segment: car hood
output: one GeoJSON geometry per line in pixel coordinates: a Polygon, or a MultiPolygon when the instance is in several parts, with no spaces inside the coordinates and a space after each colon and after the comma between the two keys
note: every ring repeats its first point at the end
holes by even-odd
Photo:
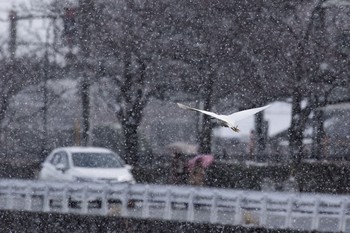
{"type": "Polygon", "coordinates": [[[126,168],[87,168],[73,167],[70,174],[76,177],[93,181],[106,181],[129,182],[134,180],[132,175],[128,169],[126,168]]]}

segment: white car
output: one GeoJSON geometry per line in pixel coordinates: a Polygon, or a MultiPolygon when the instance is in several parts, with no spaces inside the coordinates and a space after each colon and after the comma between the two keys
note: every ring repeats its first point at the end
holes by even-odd
{"type": "Polygon", "coordinates": [[[63,147],[53,150],[42,164],[41,170],[39,174],[39,179],[43,180],[52,181],[88,182],[109,183],[109,184],[118,183],[129,183],[134,184],[135,180],[131,172],[131,166],[125,164],[123,160],[114,152],[105,148],[91,147],[63,147]]]}

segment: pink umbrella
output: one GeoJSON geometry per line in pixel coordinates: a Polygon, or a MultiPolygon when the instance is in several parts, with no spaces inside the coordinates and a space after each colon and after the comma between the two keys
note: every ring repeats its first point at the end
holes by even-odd
{"type": "Polygon", "coordinates": [[[195,165],[197,160],[201,159],[201,166],[204,168],[206,168],[212,164],[214,160],[214,156],[209,154],[207,155],[198,155],[188,161],[188,169],[191,171],[195,165]]]}

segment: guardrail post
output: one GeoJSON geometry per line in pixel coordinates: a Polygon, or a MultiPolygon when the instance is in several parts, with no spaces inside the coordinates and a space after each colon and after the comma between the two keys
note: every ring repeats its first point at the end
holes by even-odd
{"type": "Polygon", "coordinates": [[[192,188],[189,196],[187,212],[187,221],[192,222],[194,221],[194,196],[195,190],[193,189],[192,188]]]}
{"type": "Polygon", "coordinates": [[[68,210],[69,203],[68,190],[68,186],[65,186],[64,188],[62,200],[62,212],[64,213],[68,213],[69,209],[68,210]]]}
{"type": "Polygon", "coordinates": [[[344,198],[341,202],[341,209],[339,215],[340,213],[339,220],[338,231],[341,232],[345,232],[346,228],[346,216],[347,206],[348,202],[346,198],[344,198]]]}
{"type": "Polygon", "coordinates": [[[149,202],[148,198],[149,192],[149,185],[146,185],[145,189],[144,190],[143,198],[142,209],[142,217],[144,218],[148,218],[149,216],[149,202]]]}
{"type": "Polygon", "coordinates": [[[48,212],[50,211],[50,207],[49,192],[49,186],[45,185],[45,187],[43,199],[43,210],[44,212],[48,212]]]}
{"type": "Polygon", "coordinates": [[[82,206],[81,210],[83,214],[87,214],[88,212],[88,202],[89,204],[87,197],[88,199],[87,190],[88,192],[88,188],[87,184],[84,184],[83,191],[83,199],[81,204],[82,206]]]}
{"type": "Polygon", "coordinates": [[[11,209],[13,209],[14,199],[13,201],[12,189],[13,189],[11,185],[9,184],[6,197],[6,201],[7,205],[6,204],[7,209],[13,210],[11,209]]]}
{"type": "Polygon", "coordinates": [[[314,207],[312,221],[311,229],[314,230],[318,230],[319,222],[319,210],[320,200],[318,197],[314,202],[314,207]]]}
{"type": "Polygon", "coordinates": [[[103,215],[107,215],[108,213],[108,207],[107,192],[107,187],[105,184],[103,187],[101,198],[101,214],[103,215]]]}
{"type": "Polygon", "coordinates": [[[261,200],[260,218],[260,224],[261,226],[265,226],[266,225],[267,217],[267,203],[268,199],[266,195],[264,195],[261,200]]]}
{"type": "Polygon", "coordinates": [[[217,223],[218,215],[218,205],[217,207],[218,194],[215,190],[213,193],[211,204],[211,211],[210,222],[213,223],[217,223]]]}
{"type": "Polygon", "coordinates": [[[127,208],[129,200],[128,199],[128,193],[130,188],[129,184],[123,191],[121,197],[122,206],[121,207],[121,216],[126,217],[128,215],[128,211],[127,208]]]}
{"type": "Polygon", "coordinates": [[[239,225],[237,224],[241,224],[242,216],[242,212],[241,201],[242,197],[240,193],[236,198],[235,215],[234,220],[234,224],[239,225]]]}
{"type": "Polygon", "coordinates": [[[30,211],[31,211],[32,201],[31,189],[32,189],[31,185],[28,185],[25,190],[25,210],[30,211]]]}
{"type": "Polygon", "coordinates": [[[292,218],[292,212],[294,200],[294,197],[292,196],[290,196],[288,200],[286,213],[285,226],[283,227],[287,228],[291,228],[292,218]]]}
{"type": "Polygon", "coordinates": [[[171,200],[171,189],[169,188],[168,187],[166,195],[166,199],[164,213],[164,217],[166,220],[170,220],[171,218],[172,213],[171,208],[172,208],[171,205],[172,201],[171,200]]]}

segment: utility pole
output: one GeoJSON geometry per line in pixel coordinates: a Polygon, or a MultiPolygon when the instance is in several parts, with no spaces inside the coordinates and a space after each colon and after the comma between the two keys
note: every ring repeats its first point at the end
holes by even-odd
{"type": "Polygon", "coordinates": [[[91,27],[94,23],[94,0],[79,0],[80,14],[80,20],[79,24],[80,30],[79,40],[80,48],[80,54],[79,58],[80,66],[82,70],[81,92],[82,106],[82,145],[85,146],[89,144],[90,122],[90,80],[91,76],[89,70],[94,66],[91,64],[92,60],[90,53],[90,43],[91,39],[90,35],[91,31],[91,27]]]}
{"type": "MultiPolygon", "coordinates": [[[[8,50],[10,57],[10,63],[8,76],[10,77],[10,81],[14,80],[15,57],[16,53],[17,41],[17,19],[18,21],[17,13],[14,11],[10,11],[9,14],[9,23],[10,21],[9,30],[9,45],[8,50]]],[[[2,122],[5,117],[5,114],[7,110],[8,106],[9,96],[5,94],[2,98],[2,102],[0,112],[0,122],[2,122]]],[[[5,142],[6,140],[5,141],[6,136],[4,131],[2,128],[0,138],[1,138],[1,142],[5,142]]],[[[10,83],[5,84],[11,89],[15,84],[10,82],[10,83]]],[[[7,146],[3,146],[5,149],[7,153],[7,146]]]]}
{"type": "MultiPolygon", "coordinates": [[[[8,76],[10,77],[10,80],[13,80],[14,64],[15,60],[16,46],[16,33],[17,15],[15,11],[10,11],[8,16],[10,24],[9,27],[9,35],[10,39],[9,42],[8,51],[10,55],[10,64],[8,76]]],[[[7,110],[8,102],[8,98],[6,94],[2,92],[2,98],[0,108],[0,123],[5,118],[5,114],[7,110]]],[[[5,130],[1,127],[0,134],[0,144],[6,144],[0,146],[5,149],[5,153],[7,153],[7,147],[5,137],[6,139],[5,130]]]]}
{"type": "MultiPolygon", "coordinates": [[[[9,75],[12,78],[9,80],[13,80],[14,71],[15,67],[16,57],[15,58],[17,47],[17,24],[19,20],[43,19],[50,19],[54,21],[60,16],[56,15],[32,15],[30,14],[26,15],[18,16],[16,11],[11,10],[9,13],[9,37],[10,37],[8,50],[10,55],[10,65],[11,63],[9,75]]],[[[43,76],[44,82],[42,86],[43,96],[43,106],[41,110],[43,115],[42,117],[43,121],[43,133],[42,135],[43,139],[42,148],[41,152],[43,156],[47,156],[48,144],[47,140],[48,136],[48,129],[47,124],[48,120],[47,118],[48,104],[47,81],[49,77],[50,62],[49,61],[49,29],[47,29],[46,39],[45,44],[45,51],[43,61],[43,76]]]]}
{"type": "Polygon", "coordinates": [[[47,118],[48,110],[48,96],[47,83],[49,76],[49,69],[50,64],[49,59],[49,50],[48,46],[49,42],[49,29],[47,29],[46,40],[45,48],[44,61],[44,75],[44,80],[42,88],[43,94],[43,105],[42,109],[43,119],[43,137],[42,154],[43,158],[47,156],[48,150],[48,116],[47,118]]]}
{"type": "Polygon", "coordinates": [[[10,58],[12,63],[13,63],[15,59],[16,48],[16,44],[17,26],[17,22],[18,18],[17,17],[17,13],[14,11],[10,11],[9,15],[10,27],[10,35],[9,48],[10,58]]]}

